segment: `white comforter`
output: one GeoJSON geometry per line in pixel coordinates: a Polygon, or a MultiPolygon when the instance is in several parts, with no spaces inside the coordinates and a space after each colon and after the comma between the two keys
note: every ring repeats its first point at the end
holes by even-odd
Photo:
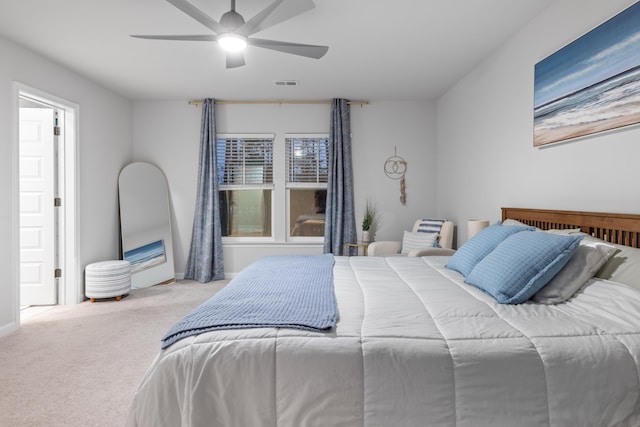
{"type": "Polygon", "coordinates": [[[187,338],[160,352],[141,384],[133,402],[127,426],[279,426],[368,426],[396,427],[405,426],[640,426],[640,291],[620,284],[596,280],[570,301],[553,307],[530,303],[514,306],[502,306],[480,291],[463,283],[461,275],[444,268],[447,258],[437,257],[411,258],[337,257],[334,272],[340,319],[335,332],[326,334],[287,329],[254,329],[215,331],[187,338]]]}

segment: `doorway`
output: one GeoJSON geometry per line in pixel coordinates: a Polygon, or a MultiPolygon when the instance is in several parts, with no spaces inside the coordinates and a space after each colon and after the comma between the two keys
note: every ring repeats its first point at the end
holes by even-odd
{"type": "Polygon", "coordinates": [[[82,300],[78,295],[76,256],[76,164],[77,106],[45,93],[17,84],[18,123],[17,130],[17,190],[18,245],[19,251],[17,270],[19,279],[18,284],[19,308],[74,303],[82,300]]]}

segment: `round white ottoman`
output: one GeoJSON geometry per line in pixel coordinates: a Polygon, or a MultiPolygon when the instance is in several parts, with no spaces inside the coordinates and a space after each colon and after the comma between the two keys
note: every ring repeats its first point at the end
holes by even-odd
{"type": "Polygon", "coordinates": [[[85,269],[85,295],[90,299],[92,303],[99,298],[111,298],[115,297],[118,302],[123,296],[129,293],[131,286],[131,263],[123,260],[112,260],[108,261],[97,262],[87,265],[85,269]]]}

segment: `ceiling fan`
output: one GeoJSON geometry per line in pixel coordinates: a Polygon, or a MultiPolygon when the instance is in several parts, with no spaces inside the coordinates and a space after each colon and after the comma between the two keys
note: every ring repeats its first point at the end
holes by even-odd
{"type": "Polygon", "coordinates": [[[310,45],[255,38],[249,36],[314,8],[316,7],[312,0],[276,0],[249,20],[245,22],[244,18],[235,10],[235,0],[231,0],[231,10],[223,14],[219,23],[186,0],[166,0],[171,4],[208,28],[216,34],[198,35],[132,35],[131,37],[146,39],[188,41],[216,41],[226,52],[226,68],[235,68],[245,65],[243,50],[249,45],[316,59],[321,58],[328,50],[327,46],[310,45]]]}

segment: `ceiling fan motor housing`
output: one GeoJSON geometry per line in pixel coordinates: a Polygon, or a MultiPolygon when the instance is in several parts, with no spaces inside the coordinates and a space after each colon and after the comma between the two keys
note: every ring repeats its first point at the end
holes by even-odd
{"type": "Polygon", "coordinates": [[[222,15],[220,20],[220,24],[221,24],[231,31],[234,31],[240,27],[245,24],[243,17],[234,10],[230,10],[222,15]]]}

